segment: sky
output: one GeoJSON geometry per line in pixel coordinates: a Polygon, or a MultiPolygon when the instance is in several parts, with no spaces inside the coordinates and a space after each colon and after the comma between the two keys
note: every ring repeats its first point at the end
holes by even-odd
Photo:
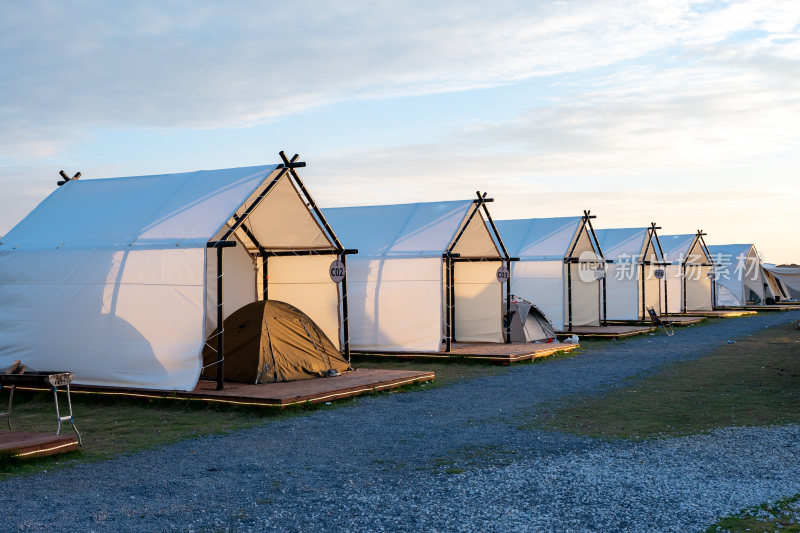
{"type": "Polygon", "coordinates": [[[495,219],[572,216],[591,209],[597,228],[640,227],[657,221],[663,235],[705,230],[707,244],[753,243],[767,262],[800,264],[800,239],[797,235],[800,194],[800,7],[798,0],[685,1],[477,1],[217,2],[161,0],[124,3],[62,0],[50,2],[4,2],[0,22],[0,236],[54,190],[60,169],[91,179],[279,163],[278,150],[299,154],[308,165],[300,175],[322,207],[462,199],[487,190],[495,219]]]}

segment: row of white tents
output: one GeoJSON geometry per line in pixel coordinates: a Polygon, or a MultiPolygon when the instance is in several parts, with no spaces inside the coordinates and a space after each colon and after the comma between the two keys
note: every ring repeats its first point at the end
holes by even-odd
{"type": "Polygon", "coordinates": [[[579,326],[599,326],[609,320],[641,320],[650,306],[660,313],[711,309],[716,305],[738,305],[752,299],[749,290],[765,302],[767,286],[773,296],[784,289],[775,272],[741,286],[712,281],[714,247],[706,247],[702,234],[658,236],[656,227],[594,230],[590,213],[575,217],[492,221],[485,193],[472,200],[318,209],[295,170],[304,164],[285,158],[280,165],[113,179],[66,180],[0,241],[0,369],[18,359],[34,369],[70,369],[79,384],[171,390],[193,390],[203,370],[203,347],[215,349],[219,381],[223,379],[224,335],[211,335],[235,310],[258,300],[277,300],[291,304],[307,315],[349,359],[350,349],[372,352],[411,352],[449,350],[453,342],[510,342],[512,293],[534,304],[560,332],[579,326]]]}

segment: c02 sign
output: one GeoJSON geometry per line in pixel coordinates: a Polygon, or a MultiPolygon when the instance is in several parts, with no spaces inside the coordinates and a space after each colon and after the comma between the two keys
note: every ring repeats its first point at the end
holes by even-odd
{"type": "Polygon", "coordinates": [[[330,265],[329,270],[330,276],[333,282],[338,283],[344,279],[345,275],[345,266],[343,262],[339,260],[334,260],[330,265]]]}

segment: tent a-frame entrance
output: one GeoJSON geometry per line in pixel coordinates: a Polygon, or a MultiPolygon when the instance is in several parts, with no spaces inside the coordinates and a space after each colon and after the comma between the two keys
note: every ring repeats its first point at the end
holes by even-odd
{"type": "Polygon", "coordinates": [[[774,298],[776,288],[781,295],[778,285],[771,287],[762,267],[761,259],[754,245],[750,244],[735,244],[731,245],[712,245],[708,247],[715,264],[715,277],[714,281],[716,293],[715,306],[725,306],[764,305],[768,296],[774,298]]]}
{"type": "MultiPolygon", "coordinates": [[[[223,319],[238,308],[265,296],[258,283],[259,264],[266,259],[270,272],[267,287],[271,300],[279,297],[308,314],[341,350],[347,348],[346,287],[331,280],[327,266],[338,257],[344,261],[347,253],[316,208],[294,169],[303,165],[296,156],[277,165],[110,179],[67,180],[7,234],[0,246],[0,367],[19,359],[33,369],[64,369],[73,372],[77,384],[167,390],[194,390],[202,369],[202,351],[209,335],[223,319]],[[276,257],[294,258],[293,273],[279,272],[276,257]],[[311,291],[316,295],[313,306],[308,304],[311,291]]],[[[223,336],[210,340],[220,357],[215,363],[221,381],[224,362],[223,336]]]]}
{"type": "Polygon", "coordinates": [[[696,234],[662,235],[659,238],[664,254],[664,258],[667,263],[666,269],[666,279],[665,306],[667,313],[681,313],[693,311],[703,311],[714,310],[714,284],[712,279],[714,275],[714,262],[703,238],[706,234],[699,229],[696,234]]]}
{"type": "MultiPolygon", "coordinates": [[[[358,252],[354,249],[345,249],[295,171],[305,165],[296,154],[291,160],[281,151],[282,162],[262,187],[251,195],[226,222],[207,247],[215,252],[216,295],[211,287],[207,297],[207,309],[215,308],[215,322],[217,329],[232,312],[253,301],[270,299],[292,304],[309,316],[338,347],[349,362],[350,356],[346,269],[347,256],[358,252]],[[226,295],[224,252],[225,248],[235,248],[227,253],[238,256],[229,263],[236,269],[228,274],[233,294],[226,295]],[[333,283],[331,268],[341,268],[341,283],[333,283]],[[234,303],[225,311],[225,301],[234,303]],[[341,265],[333,265],[335,259],[341,265]]],[[[218,335],[208,344],[217,351],[216,372],[217,389],[222,389],[224,380],[224,328],[223,335],[218,335]]],[[[210,256],[207,265],[213,263],[210,256]]]]}
{"type": "Polygon", "coordinates": [[[606,323],[607,316],[606,301],[606,261],[590,221],[596,217],[585,211],[583,217],[570,217],[506,220],[500,220],[496,222],[499,233],[503,235],[508,252],[520,260],[513,263],[512,274],[515,294],[530,301],[543,311],[557,329],[571,331],[574,326],[598,326],[606,323]]]}
{"type": "Polygon", "coordinates": [[[607,307],[608,319],[615,320],[642,321],[648,318],[647,308],[653,308],[659,315],[665,312],[664,299],[666,293],[664,269],[666,265],[657,232],[659,228],[652,222],[650,227],[603,229],[596,230],[596,234],[605,257],[611,261],[607,274],[607,307]]]}
{"type": "Polygon", "coordinates": [[[508,293],[507,277],[498,276],[498,267],[505,266],[507,273],[510,260],[494,227],[487,205],[491,200],[480,194],[476,200],[433,202],[371,206],[328,208],[322,210],[343,240],[359,248],[359,255],[351,259],[349,272],[350,330],[353,349],[364,352],[428,352],[449,351],[453,342],[507,342],[507,335],[503,323],[503,286],[508,293]]]}

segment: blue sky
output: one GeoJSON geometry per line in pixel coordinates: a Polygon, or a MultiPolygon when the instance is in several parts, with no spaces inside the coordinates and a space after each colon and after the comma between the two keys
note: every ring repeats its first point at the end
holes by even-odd
{"type": "Polygon", "coordinates": [[[279,149],[300,153],[309,165],[303,174],[318,202],[325,206],[464,198],[485,189],[496,199],[492,210],[501,218],[572,215],[591,208],[600,227],[632,227],[658,222],[668,234],[707,230],[709,243],[754,242],[768,262],[800,262],[800,240],[794,236],[800,193],[800,2],[770,0],[695,2],[628,1],[520,2],[495,0],[491,2],[350,2],[340,5],[318,2],[273,3],[164,1],[123,4],[100,2],[31,2],[6,4],[0,24],[0,53],[4,74],[0,90],[0,234],[6,232],[53,189],[59,169],[84,172],[84,179],[274,163],[279,149]]]}

